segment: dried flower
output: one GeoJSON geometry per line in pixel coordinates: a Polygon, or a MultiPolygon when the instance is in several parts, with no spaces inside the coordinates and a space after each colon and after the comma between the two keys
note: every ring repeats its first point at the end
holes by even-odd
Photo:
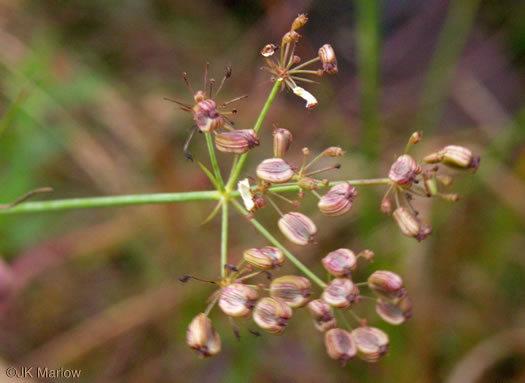
{"type": "Polygon", "coordinates": [[[279,158],[283,158],[288,150],[293,140],[293,136],[289,130],[282,128],[276,128],[273,132],[273,141],[274,157],[279,158]]]}
{"type": "Polygon", "coordinates": [[[357,287],[350,279],[344,278],[337,278],[332,280],[322,293],[322,299],[333,307],[344,308],[350,307],[352,303],[356,301],[359,295],[359,291],[357,287]]]}
{"type": "Polygon", "coordinates": [[[322,263],[326,270],[336,277],[347,277],[351,275],[351,271],[356,269],[357,263],[355,254],[349,249],[341,248],[330,253],[322,259],[322,263]]]}
{"type": "Polygon", "coordinates": [[[238,182],[238,190],[245,206],[245,207],[248,211],[252,211],[255,207],[255,204],[252,191],[250,186],[249,179],[247,178],[243,180],[238,182]]]}
{"type": "Polygon", "coordinates": [[[328,355],[333,359],[338,360],[344,363],[352,359],[356,356],[357,352],[357,347],[355,342],[352,336],[349,332],[339,328],[335,328],[330,330],[325,333],[325,344],[328,355]]]}
{"type": "Polygon", "coordinates": [[[408,140],[409,145],[413,145],[418,143],[421,141],[422,137],[422,132],[420,131],[416,131],[410,136],[409,141],[408,140]]]}
{"type": "Polygon", "coordinates": [[[214,100],[210,99],[206,99],[199,102],[194,108],[194,119],[200,131],[207,133],[222,128],[224,125],[224,119],[217,109],[217,106],[214,100]]]}
{"type": "Polygon", "coordinates": [[[316,227],[312,220],[303,214],[298,212],[290,212],[281,217],[278,223],[279,228],[285,237],[295,244],[304,246],[311,242],[317,231],[316,227]]]}
{"type": "Polygon", "coordinates": [[[359,253],[357,257],[360,257],[368,261],[372,261],[373,260],[375,255],[373,251],[369,249],[364,249],[359,253]]]}
{"type": "Polygon", "coordinates": [[[416,177],[421,171],[420,167],[417,163],[410,155],[405,154],[397,158],[397,159],[392,165],[389,172],[389,178],[393,181],[398,185],[403,186],[410,186],[416,177]]]}
{"type": "Polygon", "coordinates": [[[267,246],[262,248],[254,248],[248,249],[243,252],[243,259],[250,264],[254,266],[264,270],[268,270],[273,269],[280,266],[284,263],[285,259],[283,252],[279,248],[267,246]]]}
{"type": "Polygon", "coordinates": [[[376,311],[380,317],[388,323],[395,325],[400,325],[412,316],[411,310],[412,306],[410,299],[405,295],[395,304],[389,301],[383,299],[379,299],[376,305],[376,311]]]}
{"type": "Polygon", "coordinates": [[[290,181],[294,177],[294,172],[291,166],[287,162],[280,158],[270,158],[272,159],[267,159],[260,163],[256,169],[256,173],[259,178],[270,183],[282,183],[290,181]]]}
{"type": "Polygon", "coordinates": [[[334,74],[338,72],[337,61],[334,50],[330,44],[324,44],[318,51],[319,56],[323,65],[323,70],[330,74],[334,74]]]}
{"type": "Polygon", "coordinates": [[[244,317],[249,315],[255,304],[255,302],[258,298],[258,292],[252,288],[241,283],[234,283],[222,288],[218,304],[222,311],[226,314],[233,317],[244,317]]]}
{"type": "Polygon", "coordinates": [[[306,106],[304,106],[308,109],[312,109],[318,105],[318,102],[314,96],[303,88],[298,86],[297,86],[292,89],[295,95],[296,95],[302,98],[306,101],[306,106]]]}
{"type": "Polygon", "coordinates": [[[292,275],[287,275],[274,279],[270,285],[270,295],[273,297],[278,297],[287,303],[290,307],[295,308],[302,307],[308,303],[311,292],[310,290],[311,286],[311,281],[304,277],[292,275]]]}
{"type": "Polygon", "coordinates": [[[345,153],[340,147],[336,146],[332,146],[324,150],[323,155],[327,157],[340,157],[344,155],[345,153]]]}
{"type": "Polygon", "coordinates": [[[371,290],[379,296],[384,299],[389,301],[393,303],[397,303],[402,297],[406,295],[406,291],[403,286],[403,281],[401,277],[397,274],[390,271],[378,270],[369,276],[368,280],[368,284],[371,290]]]}
{"type": "Polygon", "coordinates": [[[265,297],[259,300],[253,312],[253,318],[257,325],[269,333],[279,335],[283,333],[287,325],[289,320],[292,316],[292,310],[284,301],[279,298],[271,297],[265,297]]]}
{"type": "Polygon", "coordinates": [[[294,31],[289,31],[283,36],[282,41],[282,45],[288,44],[293,42],[297,42],[300,38],[302,36],[298,33],[294,31]]]}
{"type": "Polygon", "coordinates": [[[331,216],[337,216],[345,214],[351,209],[353,200],[358,194],[357,190],[347,182],[343,182],[334,186],[323,196],[321,198],[318,204],[319,209],[324,215],[331,216]]]}
{"type": "Polygon", "coordinates": [[[381,203],[381,212],[386,215],[390,215],[392,212],[392,204],[389,198],[384,198],[381,203]]]}
{"type": "Polygon", "coordinates": [[[270,57],[274,54],[278,47],[276,45],[272,44],[267,44],[261,51],[261,55],[264,57],[270,57]]]}
{"type": "Polygon", "coordinates": [[[370,362],[377,362],[381,356],[385,355],[388,350],[389,342],[388,336],[383,331],[373,327],[360,327],[353,330],[351,334],[356,344],[357,348],[358,356],[364,360],[370,362]]]}
{"type": "Polygon", "coordinates": [[[300,28],[306,24],[308,20],[308,18],[306,14],[299,14],[294,20],[291,27],[291,30],[296,30],[300,28]]]}
{"type": "Polygon", "coordinates": [[[187,329],[186,340],[187,343],[191,348],[196,350],[201,357],[207,357],[215,355],[219,353],[221,349],[221,343],[219,335],[212,326],[211,320],[203,313],[201,313],[194,318],[187,329]]]}
{"type": "Polygon", "coordinates": [[[310,301],[307,306],[313,318],[316,329],[322,332],[324,332],[337,326],[337,322],[334,316],[332,307],[327,303],[321,299],[315,299],[317,300],[310,301]]]}
{"type": "Polygon", "coordinates": [[[215,144],[218,150],[224,152],[238,154],[242,154],[255,147],[259,145],[259,141],[256,132],[252,129],[247,130],[237,130],[228,132],[224,132],[220,133],[215,136],[215,144]]]}

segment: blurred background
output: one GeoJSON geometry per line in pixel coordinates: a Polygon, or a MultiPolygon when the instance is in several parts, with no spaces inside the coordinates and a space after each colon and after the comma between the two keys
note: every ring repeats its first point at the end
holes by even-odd
{"type": "MultiPolygon", "coordinates": [[[[264,124],[259,148],[254,151],[244,174],[252,174],[256,162],[271,155],[271,123],[276,122],[295,133],[290,160],[298,163],[303,145],[315,153],[337,143],[347,151],[337,178],[382,178],[412,132],[421,129],[425,139],[413,150],[416,158],[452,143],[467,146],[482,157],[478,173],[459,175],[450,190],[461,195],[460,203],[416,201],[416,205],[433,226],[433,235],[421,243],[402,236],[392,219],[377,213],[384,187],[362,188],[352,214],[330,220],[317,213],[315,197],[309,196],[301,206],[319,225],[319,245],[289,249],[321,276],[320,258],[335,248],[374,249],[377,261],[360,267],[356,280],[364,280],[373,270],[388,268],[402,275],[414,305],[413,318],[400,328],[383,323],[365,303],[361,312],[391,336],[390,353],[375,365],[353,360],[343,369],[326,355],[321,334],[315,331],[306,310],[297,310],[284,336],[253,337],[243,329],[241,342],[237,342],[224,315],[214,309],[212,318],[224,344],[219,356],[201,361],[185,344],[185,331],[193,316],[204,309],[211,287],[194,281],[184,285],[176,279],[185,273],[212,280],[219,275],[219,221],[199,226],[214,206],[211,202],[0,216],[0,365],[0,382],[6,381],[5,365],[80,368],[82,382],[449,382],[525,382],[525,113],[524,109],[525,3],[521,0],[399,0],[313,1],[243,0],[203,1],[0,0],[0,201],[11,201],[32,188],[51,185],[55,191],[41,199],[210,189],[209,183],[196,164],[186,161],[181,148],[192,127],[191,116],[162,99],[166,97],[192,102],[180,75],[185,70],[196,89],[202,82],[205,62],[210,61],[211,75],[220,80],[227,64],[233,65],[233,75],[219,98],[220,102],[245,93],[250,97],[237,103],[236,127],[251,128],[271,88],[258,51],[267,43],[278,43],[297,13],[307,12],[311,20],[303,29],[298,54],[305,59],[315,55],[319,46],[330,41],[339,57],[339,74],[322,78],[321,84],[307,87],[319,99],[319,107],[307,113],[302,100],[286,92],[279,94],[264,124]]],[[[266,245],[265,241],[232,211],[229,259],[238,260],[244,248],[266,245]]],[[[275,213],[266,208],[257,217],[278,236],[275,213]]],[[[189,148],[197,159],[206,160],[204,140],[198,135],[189,148]]],[[[218,155],[226,171],[232,157],[218,155]]],[[[283,273],[296,272],[289,264],[283,273]]]]}

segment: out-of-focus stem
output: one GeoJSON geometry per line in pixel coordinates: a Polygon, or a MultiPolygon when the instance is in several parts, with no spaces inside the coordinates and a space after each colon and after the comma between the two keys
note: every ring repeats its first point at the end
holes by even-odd
{"type": "Polygon", "coordinates": [[[360,94],[360,108],[362,123],[362,135],[363,149],[370,160],[376,160],[378,155],[380,139],[379,104],[379,65],[380,61],[379,52],[379,47],[380,41],[379,34],[380,0],[357,0],[356,5],[357,17],[356,21],[357,37],[357,54],[360,94]]]}

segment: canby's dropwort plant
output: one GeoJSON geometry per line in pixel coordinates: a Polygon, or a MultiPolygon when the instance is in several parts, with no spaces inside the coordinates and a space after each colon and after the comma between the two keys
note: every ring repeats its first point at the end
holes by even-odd
{"type": "MultiPolygon", "coordinates": [[[[214,200],[218,203],[205,222],[221,213],[220,269],[216,281],[203,281],[217,287],[210,295],[209,303],[189,324],[185,342],[201,356],[214,356],[222,350],[220,336],[214,329],[210,318],[216,306],[229,317],[236,336],[241,336],[235,321],[252,319],[259,328],[271,334],[283,334],[296,309],[307,307],[312,316],[314,328],[323,333],[328,356],[344,363],[356,356],[373,363],[388,351],[389,336],[378,328],[369,326],[368,319],[359,317],[353,310],[357,304],[375,304],[377,315],[389,324],[400,325],[411,317],[411,303],[401,277],[392,271],[374,270],[365,281],[355,281],[352,276],[357,267],[364,267],[375,258],[374,251],[367,249],[357,252],[343,247],[318,256],[327,272],[327,280],[317,276],[286,248],[272,231],[277,226],[285,239],[297,245],[308,246],[318,241],[316,223],[300,210],[300,202],[309,192],[318,198],[318,208],[327,218],[347,214],[359,199],[358,187],[377,185],[386,187],[384,198],[377,208],[387,215],[392,215],[403,234],[421,241],[431,234],[432,228],[419,215],[413,204],[416,198],[439,198],[449,201],[458,201],[458,195],[442,192],[452,181],[451,176],[440,173],[442,165],[461,170],[476,171],[480,160],[464,147],[449,145],[416,161],[409,153],[410,147],[423,139],[420,132],[412,134],[404,151],[393,163],[386,178],[329,181],[320,177],[323,173],[341,168],[335,159],[344,155],[344,149],[333,145],[313,156],[308,148],[302,148],[303,159],[301,164],[292,164],[286,160],[287,151],[293,150],[293,131],[273,124],[273,156],[256,165],[255,172],[240,179],[250,150],[270,143],[260,142],[258,135],[269,109],[280,90],[288,89],[306,101],[306,110],[318,106],[317,98],[297,83],[316,83],[309,76],[321,77],[325,74],[335,75],[338,70],[335,52],[329,44],[322,45],[315,58],[304,61],[294,53],[301,36],[297,32],[308,20],[306,15],[299,15],[283,37],[280,46],[268,44],[260,51],[273,87],[252,129],[236,130],[230,117],[238,111],[229,109],[230,105],[246,96],[221,103],[216,99],[232,72],[230,67],[215,91],[215,80],[208,78],[208,65],[205,71],[203,89],[194,90],[184,73],[184,79],[193,96],[192,104],[169,99],[192,115],[195,128],[184,147],[184,153],[190,160],[189,146],[192,136],[204,136],[208,150],[211,170],[198,160],[199,165],[209,178],[216,190],[192,192],[104,197],[21,203],[7,206],[0,213],[8,214],[109,206],[214,200]],[[239,262],[232,263],[228,246],[229,207],[239,212],[268,242],[266,247],[245,249],[239,262]],[[214,149],[233,155],[233,164],[228,177],[222,177],[214,149]],[[258,210],[271,206],[276,210],[275,221],[269,230],[256,219],[258,210]],[[274,275],[286,260],[293,263],[302,275],[274,275]],[[291,207],[286,212],[283,207],[285,203],[291,207]],[[252,281],[261,275],[267,278],[252,281]]],[[[202,280],[194,276],[184,276],[181,281],[202,280]]],[[[253,334],[260,334],[251,328],[253,334]]]]}

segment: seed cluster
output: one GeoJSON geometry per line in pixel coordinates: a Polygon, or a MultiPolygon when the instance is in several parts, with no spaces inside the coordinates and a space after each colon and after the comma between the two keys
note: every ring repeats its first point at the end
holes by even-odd
{"type": "MultiPolygon", "coordinates": [[[[236,265],[226,264],[219,281],[203,281],[217,286],[216,291],[211,294],[207,308],[193,319],[187,330],[187,344],[203,357],[216,355],[221,349],[220,337],[213,327],[209,315],[216,305],[228,316],[235,335],[241,337],[235,321],[247,321],[251,318],[258,327],[269,334],[280,335],[286,330],[295,310],[306,307],[312,316],[314,328],[323,333],[327,354],[343,364],[356,357],[368,362],[376,362],[388,351],[389,337],[384,331],[368,325],[368,320],[357,315],[353,309],[363,302],[373,302],[378,316],[391,325],[401,325],[412,316],[412,304],[400,276],[392,271],[380,270],[372,272],[366,281],[354,281],[355,271],[360,263],[373,261],[375,256],[373,250],[365,249],[358,253],[346,248],[335,249],[322,257],[321,262],[328,275],[325,282],[312,273],[275,240],[270,241],[279,247],[269,246],[245,249],[236,265]],[[296,275],[272,276],[284,263],[288,256],[309,278],[296,275]],[[312,291],[312,280],[322,291],[312,291]],[[266,275],[266,280],[251,281],[266,275]]],[[[307,246],[315,242],[317,227],[311,218],[296,210],[308,192],[318,198],[318,208],[325,217],[340,216],[349,213],[359,193],[354,186],[367,184],[369,180],[328,182],[315,176],[341,167],[336,163],[320,169],[311,169],[320,159],[341,157],[346,153],[338,146],[328,147],[308,162],[311,150],[303,148],[303,161],[299,167],[285,159],[294,138],[290,131],[275,125],[273,133],[273,157],[264,159],[256,168],[256,184],[251,186],[249,177],[239,181],[237,187],[249,219],[253,219],[257,211],[271,204],[279,214],[277,225],[283,236],[297,246],[307,246]],[[297,200],[291,200],[275,190],[283,188],[298,191],[297,200]],[[275,201],[274,197],[291,204],[294,210],[283,213],[275,201]]],[[[421,241],[432,233],[430,225],[421,219],[411,203],[415,197],[437,197],[450,201],[458,200],[457,195],[443,193],[439,190],[451,184],[450,175],[439,174],[441,164],[451,168],[475,171],[479,165],[479,158],[465,147],[450,145],[417,161],[408,152],[411,146],[421,141],[421,132],[415,132],[410,138],[404,153],[393,162],[386,178],[373,180],[377,184],[387,185],[388,189],[381,203],[381,211],[394,218],[403,234],[421,241]],[[388,197],[394,195],[394,202],[388,197]]],[[[289,31],[283,36],[280,47],[269,43],[261,51],[273,81],[278,81],[306,100],[308,110],[318,105],[315,97],[297,85],[296,81],[313,82],[299,76],[305,74],[320,76],[324,73],[335,74],[338,70],[336,57],[332,47],[327,43],[319,49],[317,57],[303,63],[295,53],[295,46],[300,37],[297,32],[308,20],[305,15],[299,15],[293,22],[289,31]],[[304,68],[319,61],[323,68],[309,70],[304,68]]],[[[215,133],[215,147],[222,152],[240,155],[260,144],[255,130],[233,130],[228,119],[211,97],[212,81],[208,82],[206,70],[204,91],[195,92],[195,107],[178,102],[182,109],[192,113],[198,130],[206,134],[215,133]],[[227,131],[216,133],[223,126],[227,131]]],[[[218,188],[223,198],[218,205],[232,202],[231,186],[238,180],[234,176],[225,188],[218,188]]],[[[232,72],[228,70],[218,90],[232,72]]],[[[183,281],[200,278],[185,276],[183,281]]],[[[257,331],[248,329],[251,334],[260,335],[257,331]]],[[[239,159],[235,156],[234,167],[239,159]]],[[[235,202],[239,210],[244,210],[235,202]]]]}
{"type": "MultiPolygon", "coordinates": [[[[235,333],[239,336],[239,331],[233,320],[246,320],[251,317],[256,325],[269,334],[282,335],[293,316],[293,310],[307,307],[312,316],[314,328],[324,334],[326,349],[329,356],[344,363],[357,356],[368,362],[375,362],[388,351],[389,337],[380,329],[368,326],[368,321],[357,316],[352,307],[366,300],[375,302],[377,314],[388,323],[398,326],[411,317],[411,304],[400,276],[390,271],[374,271],[365,282],[354,283],[351,273],[357,268],[358,260],[369,261],[373,259],[373,251],[366,249],[357,254],[349,249],[337,249],[327,254],[321,261],[331,277],[317,299],[312,299],[312,282],[307,278],[295,275],[286,275],[275,278],[267,285],[263,283],[247,284],[249,280],[262,274],[271,278],[270,270],[274,271],[285,262],[281,249],[269,246],[261,248],[252,248],[244,251],[242,261],[236,266],[228,266],[229,274],[219,282],[211,282],[220,287],[210,298],[211,302],[205,312],[198,315],[189,326],[187,334],[188,344],[204,357],[215,355],[220,349],[220,338],[211,325],[208,315],[216,301],[223,313],[229,317],[235,333]],[[358,328],[340,328],[348,325],[348,319],[358,320],[358,328]],[[362,295],[358,285],[369,289],[376,297],[362,295]]],[[[252,334],[259,334],[251,329],[252,334]]]]}
{"type": "Polygon", "coordinates": [[[452,182],[452,176],[440,174],[439,163],[453,169],[475,172],[480,165],[480,156],[474,156],[470,150],[462,146],[450,145],[437,152],[428,155],[418,162],[411,155],[407,154],[411,146],[421,141],[422,137],[421,132],[415,132],[409,140],[404,154],[398,157],[391,166],[388,174],[391,184],[381,203],[381,211],[385,214],[392,215],[403,234],[421,241],[429,236],[432,232],[431,226],[419,217],[419,213],[413,206],[412,202],[415,197],[431,198],[437,197],[450,202],[457,202],[459,198],[458,194],[444,193],[439,190],[448,187],[452,182]],[[389,197],[390,193],[394,194],[396,207],[392,214],[392,202],[389,197]]]}

